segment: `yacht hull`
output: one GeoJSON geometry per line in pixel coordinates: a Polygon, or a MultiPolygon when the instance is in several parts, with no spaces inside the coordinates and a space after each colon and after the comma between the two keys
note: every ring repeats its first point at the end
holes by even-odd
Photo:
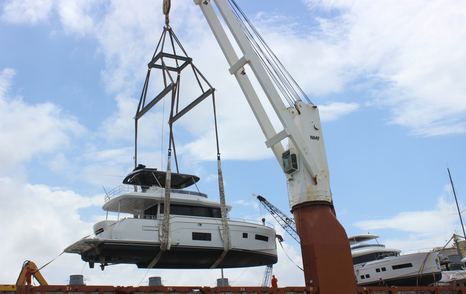
{"type": "Polygon", "coordinates": [[[440,280],[442,276],[437,254],[433,252],[421,252],[385,258],[355,265],[354,267],[359,286],[372,286],[376,285],[397,286],[426,286],[434,283],[440,280]]]}
{"type": "Polygon", "coordinates": [[[430,273],[421,275],[417,275],[408,277],[398,277],[381,281],[369,283],[359,283],[359,286],[426,286],[431,285],[440,280],[442,276],[441,271],[436,273],[430,273]]]}
{"type": "MultiPolygon", "coordinates": [[[[85,251],[80,252],[82,260],[90,263],[111,264],[134,264],[141,268],[148,268],[149,265],[160,252],[160,243],[146,242],[119,241],[111,240],[107,241],[103,240],[85,240],[89,242],[85,251]]],[[[223,248],[216,248],[177,246],[172,245],[170,249],[162,253],[157,263],[153,266],[154,268],[179,269],[204,269],[211,268],[223,252],[223,248]]],[[[277,256],[256,251],[233,249],[229,250],[222,262],[217,265],[218,268],[229,268],[259,266],[273,264],[277,262],[277,256]]]]}

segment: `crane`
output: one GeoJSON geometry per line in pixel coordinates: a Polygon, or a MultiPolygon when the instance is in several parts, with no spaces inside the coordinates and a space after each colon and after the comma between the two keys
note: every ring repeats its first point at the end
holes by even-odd
{"type": "Polygon", "coordinates": [[[42,275],[39,268],[37,266],[33,261],[27,260],[23,263],[23,265],[21,271],[19,275],[16,283],[16,287],[27,286],[33,285],[32,284],[32,278],[36,279],[39,284],[42,285],[48,285],[47,281],[45,279],[42,275]]]}
{"type": "Polygon", "coordinates": [[[275,206],[271,203],[264,197],[260,195],[257,195],[257,198],[259,201],[269,212],[275,219],[284,230],[294,239],[300,244],[300,239],[297,231],[296,230],[296,226],[293,218],[292,218],[288,216],[275,206]]]}
{"type": "MultiPolygon", "coordinates": [[[[229,71],[236,79],[266,139],[265,143],[272,151],[287,179],[289,201],[301,242],[301,250],[303,258],[305,285],[318,288],[321,294],[338,294],[356,293],[356,285],[349,244],[345,230],[338,221],[332,208],[332,197],[330,188],[329,173],[318,107],[312,104],[234,0],[192,0],[201,10],[230,67],[229,71]],[[281,124],[281,130],[276,131],[249,77],[249,73],[254,75],[281,124]],[[231,34],[233,41],[228,36],[220,19],[221,18],[231,34]],[[234,51],[233,40],[240,51],[240,56],[234,51]],[[282,143],[287,138],[287,145],[282,143]]],[[[169,7],[169,0],[164,0],[164,7],[169,7]]]]}
{"type": "Polygon", "coordinates": [[[273,264],[269,264],[271,265],[267,265],[264,273],[263,280],[261,286],[264,287],[269,287],[269,283],[270,285],[273,269],[273,264]]]}

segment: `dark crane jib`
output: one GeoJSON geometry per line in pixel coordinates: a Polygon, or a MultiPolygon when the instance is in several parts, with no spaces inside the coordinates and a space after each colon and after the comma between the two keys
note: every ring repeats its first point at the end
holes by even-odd
{"type": "Polygon", "coordinates": [[[264,197],[260,195],[257,195],[257,198],[260,202],[270,213],[283,229],[294,239],[298,242],[299,245],[300,241],[300,238],[296,230],[296,226],[293,218],[292,218],[288,216],[275,206],[271,203],[264,197]]]}

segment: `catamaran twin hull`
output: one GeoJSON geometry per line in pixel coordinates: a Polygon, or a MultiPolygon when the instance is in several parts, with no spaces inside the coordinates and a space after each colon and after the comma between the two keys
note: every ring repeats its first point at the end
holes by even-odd
{"type": "MultiPolygon", "coordinates": [[[[172,215],[170,219],[170,249],[162,253],[155,264],[150,266],[157,268],[179,268],[190,269],[211,268],[214,264],[218,263],[216,267],[226,268],[259,266],[277,263],[277,255],[274,229],[266,226],[243,221],[229,220],[230,248],[225,256],[217,263],[224,250],[224,245],[221,227],[221,220],[217,218],[172,215]]],[[[115,221],[105,220],[94,224],[95,237],[82,239],[67,247],[64,252],[79,254],[84,261],[89,262],[91,268],[95,262],[102,265],[111,264],[134,264],[141,268],[147,268],[154,260],[160,252],[159,228],[161,223],[160,219],[133,218],[129,217],[115,221]]]]}
{"type": "MultiPolygon", "coordinates": [[[[77,242],[68,248],[67,252],[79,253],[83,261],[88,262],[92,267],[94,263],[107,264],[135,264],[140,268],[148,268],[160,251],[160,244],[151,242],[137,242],[108,240],[86,239],[77,242]]],[[[211,268],[221,256],[224,248],[189,247],[185,246],[171,246],[170,250],[163,252],[153,268],[182,269],[202,269],[211,268]]],[[[277,262],[277,256],[272,254],[263,253],[247,250],[230,249],[223,259],[216,267],[221,268],[231,268],[257,266],[273,264],[277,262]]]]}
{"type": "MultiPolygon", "coordinates": [[[[263,224],[248,221],[227,219],[226,229],[222,220],[221,206],[219,202],[207,200],[207,195],[197,191],[184,190],[199,180],[197,176],[175,173],[171,174],[169,229],[169,236],[170,249],[160,253],[162,224],[165,220],[165,194],[166,172],[140,165],[123,180],[126,188],[116,190],[119,195],[108,200],[103,207],[104,211],[118,213],[118,219],[100,221],[94,225],[95,237],[82,239],[67,247],[64,252],[80,254],[82,259],[90,264],[99,263],[103,266],[110,264],[135,264],[140,267],[199,269],[216,267],[225,268],[260,266],[277,263],[276,233],[274,229],[263,224]],[[225,253],[225,246],[230,249],[225,253]],[[229,238],[225,238],[224,234],[228,234],[229,238]]],[[[229,211],[230,207],[226,205],[225,210],[229,211]]]]}

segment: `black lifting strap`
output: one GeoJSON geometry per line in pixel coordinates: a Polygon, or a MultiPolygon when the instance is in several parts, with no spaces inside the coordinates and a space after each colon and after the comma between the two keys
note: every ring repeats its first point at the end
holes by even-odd
{"type": "Polygon", "coordinates": [[[221,210],[221,219],[222,227],[220,232],[223,240],[224,249],[222,253],[210,268],[217,268],[219,264],[223,261],[228,252],[231,247],[230,233],[229,228],[227,210],[225,196],[223,177],[219,144],[216,109],[215,96],[214,91],[212,94],[213,109],[214,117],[215,134],[216,138],[217,158],[218,178],[219,193],[221,210]]]}

